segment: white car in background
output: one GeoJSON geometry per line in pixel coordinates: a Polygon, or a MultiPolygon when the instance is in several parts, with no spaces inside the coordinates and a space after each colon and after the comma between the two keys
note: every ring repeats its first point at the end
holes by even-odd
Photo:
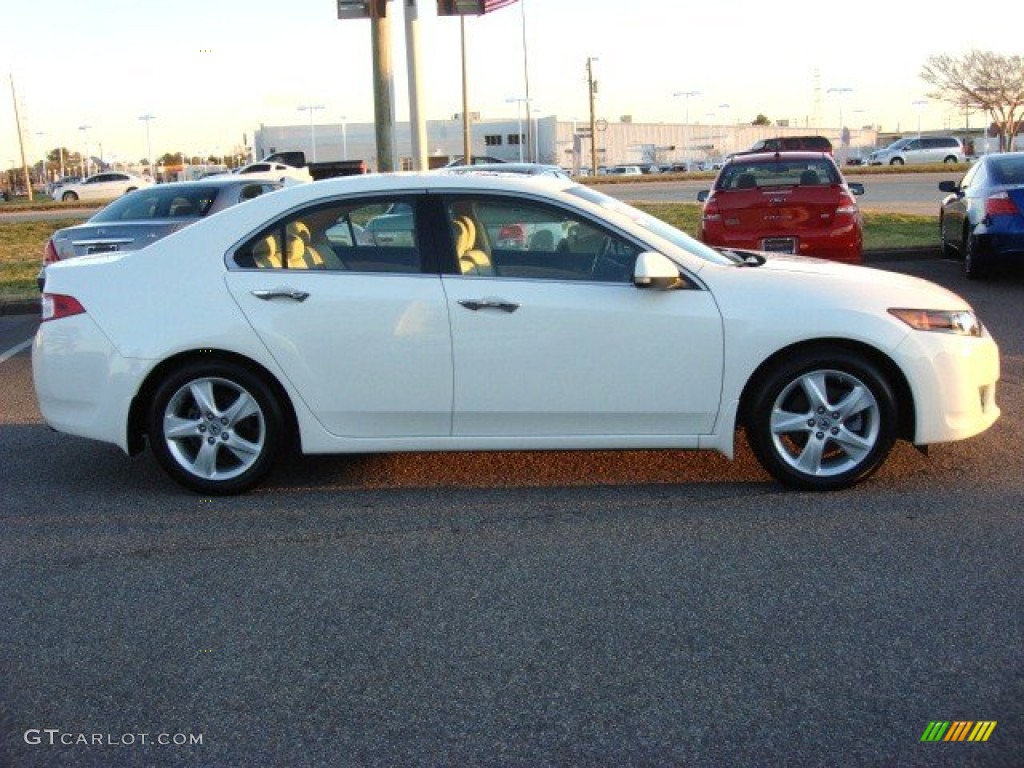
{"type": "Polygon", "coordinates": [[[88,177],[83,180],[64,184],[55,187],[51,194],[52,199],[67,202],[83,200],[112,199],[141,188],[152,186],[153,182],[146,178],[136,175],[118,172],[103,172],[88,177]]]}
{"type": "Polygon", "coordinates": [[[58,431],[109,442],[132,454],[147,445],[173,479],[198,493],[238,493],[259,483],[293,444],[306,454],[416,451],[619,449],[712,449],[731,457],[739,427],[767,472],[789,487],[830,491],[860,482],[881,465],[897,438],[923,445],[967,438],[984,431],[998,419],[999,348],[966,302],[955,294],[918,278],[790,255],[713,250],[662,221],[571,180],[534,176],[428,173],[357,176],[289,187],[224,210],[135,252],[88,256],[50,264],[33,351],[34,384],[42,416],[58,431]],[[553,235],[542,244],[504,237],[526,225],[553,235]]]}
{"type": "Polygon", "coordinates": [[[308,169],[304,167],[300,168],[278,162],[260,161],[242,167],[232,172],[241,175],[247,176],[254,179],[261,179],[275,181],[285,184],[311,182],[313,179],[308,169]]]}

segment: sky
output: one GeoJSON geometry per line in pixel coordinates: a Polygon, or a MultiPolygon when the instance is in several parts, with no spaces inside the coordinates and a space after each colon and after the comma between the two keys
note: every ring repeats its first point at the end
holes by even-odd
{"type": "MultiPolygon", "coordinates": [[[[1015,2],[991,13],[990,23],[966,23],[961,11],[923,13],[914,5],[871,0],[831,5],[793,0],[773,5],[750,0],[692,3],[682,0],[522,0],[489,15],[466,18],[469,109],[485,118],[516,118],[516,99],[525,96],[523,33],[532,105],[539,116],[555,114],[562,119],[587,119],[586,61],[591,56],[598,87],[597,116],[613,121],[630,114],[635,122],[752,122],[758,114],[800,125],[839,126],[879,125],[884,131],[961,127],[964,117],[928,95],[929,88],[917,75],[930,54],[962,55],[974,48],[1019,55],[1024,8],[1015,2]]],[[[364,20],[337,20],[335,0],[179,0],[175,3],[133,0],[5,0],[0,17],[5,40],[0,53],[5,92],[0,100],[0,165],[18,165],[16,102],[30,163],[58,144],[121,162],[137,161],[147,155],[147,115],[154,158],[165,152],[222,154],[241,144],[260,125],[308,124],[310,113],[299,106],[322,105],[312,116],[317,124],[370,122],[373,114],[370,24],[364,20]]],[[[462,110],[460,20],[436,15],[434,0],[420,0],[421,78],[426,118],[443,120],[462,110]]],[[[403,5],[389,2],[397,119],[408,119],[403,5]]]]}

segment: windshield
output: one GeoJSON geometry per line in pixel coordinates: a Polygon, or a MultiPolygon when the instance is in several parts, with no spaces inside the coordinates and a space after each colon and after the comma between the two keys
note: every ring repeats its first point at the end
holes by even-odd
{"type": "Polygon", "coordinates": [[[584,186],[576,186],[565,190],[567,193],[627,217],[630,221],[655,235],[696,256],[712,263],[723,265],[734,265],[737,260],[713,249],[664,221],[637,209],[619,200],[584,186]]]}

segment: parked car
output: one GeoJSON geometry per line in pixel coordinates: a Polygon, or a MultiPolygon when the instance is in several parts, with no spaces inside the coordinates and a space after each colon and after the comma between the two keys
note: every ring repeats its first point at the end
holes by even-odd
{"type": "Polygon", "coordinates": [[[466,166],[448,166],[439,170],[445,173],[502,173],[522,175],[534,175],[551,176],[568,179],[572,176],[564,169],[556,165],[532,163],[483,163],[466,166]]]}
{"type": "Polygon", "coordinates": [[[823,136],[811,135],[813,136],[790,136],[766,138],[757,141],[746,151],[738,154],[772,152],[824,152],[832,155],[833,146],[829,139],[823,136]]]}
{"type": "MultiPolygon", "coordinates": [[[[481,155],[479,156],[475,155],[471,157],[471,165],[500,164],[507,162],[496,157],[481,155]]],[[[456,156],[449,161],[444,167],[448,168],[457,167],[466,167],[464,156],[456,156]]]]}
{"type": "Polygon", "coordinates": [[[986,277],[999,263],[1024,263],[1024,151],[981,156],[960,182],[944,181],[939,184],[939,189],[950,194],[941,202],[939,223],[942,248],[945,255],[959,254],[963,259],[965,274],[970,278],[986,277]]]}
{"type": "Polygon", "coordinates": [[[68,175],[60,177],[58,180],[47,183],[45,192],[46,196],[53,199],[53,193],[55,189],[61,186],[67,185],[79,182],[81,180],[81,176],[75,175],[68,175]]]}
{"type": "Polygon", "coordinates": [[[52,199],[67,202],[82,200],[111,199],[132,191],[153,185],[152,181],[143,177],[132,174],[117,172],[104,172],[92,175],[80,181],[67,183],[55,187],[51,195],[52,199]]]}
{"type": "Polygon", "coordinates": [[[614,175],[637,176],[643,175],[641,168],[635,165],[617,165],[599,169],[598,175],[614,175]]]}
{"type": "Polygon", "coordinates": [[[200,219],[241,202],[280,188],[280,183],[231,175],[189,182],[178,182],[152,186],[129,193],[113,201],[82,224],[57,230],[51,236],[44,247],[43,266],[36,280],[43,291],[47,265],[61,260],[99,253],[138,250],[200,219]]]}
{"type": "Polygon", "coordinates": [[[722,167],[712,189],[699,192],[697,199],[705,204],[698,230],[699,239],[711,245],[733,249],[782,252],[855,263],[862,261],[863,248],[862,217],[854,196],[864,193],[862,184],[847,184],[830,154],[821,153],[799,153],[736,155],[722,167]]]}
{"type": "Polygon", "coordinates": [[[275,181],[285,184],[296,183],[307,183],[314,180],[307,167],[296,167],[279,162],[260,161],[248,164],[230,172],[242,176],[246,176],[251,179],[259,179],[275,181]]]}
{"type": "Polygon", "coordinates": [[[971,437],[995,423],[999,349],[966,302],[943,288],[908,276],[774,254],[744,257],[709,248],[663,222],[595,190],[560,178],[427,174],[357,176],[289,187],[204,219],[141,250],[52,264],[32,356],[34,387],[43,419],[58,431],[109,442],[132,454],[148,443],[160,465],[179,483],[202,494],[241,492],[264,478],[284,451],[295,444],[305,453],[487,450],[708,448],[732,456],[736,429],[743,426],[756,456],[773,476],[792,487],[834,490],[865,479],[882,463],[897,437],[922,445],[971,437]],[[562,231],[562,240],[535,248],[501,248],[500,231],[526,221],[562,231]],[[354,226],[387,215],[410,218],[412,237],[371,244],[359,240],[354,226]]]}
{"type": "Polygon", "coordinates": [[[949,164],[966,162],[963,146],[958,138],[948,136],[946,137],[920,137],[899,139],[883,149],[872,152],[867,159],[867,165],[894,165],[944,163],[949,164]]]}

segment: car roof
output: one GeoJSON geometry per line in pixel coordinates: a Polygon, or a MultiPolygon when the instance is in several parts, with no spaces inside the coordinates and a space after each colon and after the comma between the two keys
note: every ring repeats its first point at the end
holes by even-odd
{"type": "Polygon", "coordinates": [[[774,162],[772,161],[817,160],[823,158],[833,159],[831,155],[827,152],[803,150],[798,151],[739,153],[729,158],[728,164],[745,163],[752,164],[774,162]]]}
{"type": "Polygon", "coordinates": [[[552,171],[566,173],[563,169],[558,166],[550,164],[522,163],[513,163],[492,163],[462,166],[445,167],[437,170],[447,173],[462,174],[477,172],[497,172],[524,175],[531,175],[544,174],[552,171]]]}

